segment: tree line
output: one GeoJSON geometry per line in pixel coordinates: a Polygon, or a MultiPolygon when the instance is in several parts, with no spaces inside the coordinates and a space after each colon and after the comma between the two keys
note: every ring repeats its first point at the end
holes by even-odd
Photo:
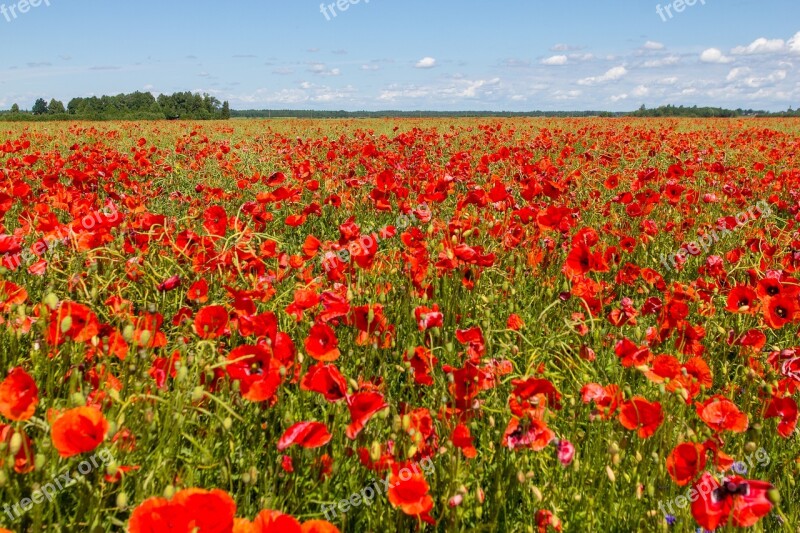
{"type": "Polygon", "coordinates": [[[43,98],[37,99],[30,110],[21,110],[18,104],[14,103],[9,112],[0,112],[0,118],[4,120],[72,120],[76,119],[91,120],[172,120],[176,119],[199,120],[226,120],[231,118],[231,110],[228,101],[221,102],[216,98],[207,94],[187,92],[178,92],[170,95],[160,94],[157,98],[151,93],[138,91],[128,94],[82,98],[74,98],[65,105],[59,100],[51,99],[49,103],[43,98]]]}
{"type": "Polygon", "coordinates": [[[231,110],[228,101],[221,102],[211,95],[188,92],[178,92],[171,95],[160,94],[157,98],[151,92],[138,92],[100,97],[74,98],[65,106],[60,100],[39,98],[30,110],[21,110],[17,103],[8,111],[0,111],[0,120],[149,120],[179,119],[194,120],[226,120],[232,118],[385,118],[510,117],[676,117],[699,118],[774,117],[800,117],[800,110],[796,111],[791,108],[784,112],[771,112],[748,109],[727,109],[716,107],[680,106],[666,105],[648,110],[643,104],[639,110],[632,112],[584,111],[538,111],[516,112],[480,111],[403,111],[387,110],[383,111],[255,110],[231,110]]]}

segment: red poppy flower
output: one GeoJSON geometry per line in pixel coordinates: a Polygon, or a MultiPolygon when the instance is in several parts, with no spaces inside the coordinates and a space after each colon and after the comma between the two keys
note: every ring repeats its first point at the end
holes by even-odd
{"type": "Polygon", "coordinates": [[[201,279],[193,283],[189,288],[187,294],[187,299],[199,303],[203,303],[207,302],[208,298],[208,292],[209,288],[208,283],[205,279],[201,279]]]}
{"type": "Polygon", "coordinates": [[[511,382],[513,389],[509,401],[509,406],[512,413],[518,417],[530,416],[532,418],[542,419],[546,408],[561,410],[561,395],[552,383],[546,379],[532,377],[524,380],[516,379],[511,382]]]}
{"type": "Polygon", "coordinates": [[[659,402],[650,402],[644,398],[637,396],[626,402],[621,406],[619,416],[620,423],[627,429],[632,430],[636,430],[639,437],[644,439],[653,435],[662,423],[664,419],[662,408],[659,402]]]}
{"type": "Polygon", "coordinates": [[[217,306],[207,306],[200,310],[195,317],[194,324],[195,333],[203,339],[214,339],[225,334],[228,326],[228,312],[224,307],[216,305],[217,306]]]}
{"type": "Polygon", "coordinates": [[[24,303],[28,297],[27,291],[23,288],[11,282],[3,280],[0,280],[0,312],[6,312],[10,311],[12,306],[24,303]]]}
{"type": "Polygon", "coordinates": [[[348,438],[353,439],[359,434],[369,420],[378,412],[388,407],[388,405],[384,400],[383,395],[377,392],[360,392],[347,397],[347,402],[351,417],[351,422],[346,429],[346,434],[348,438]]]}
{"type": "Polygon", "coordinates": [[[477,457],[477,451],[474,446],[472,437],[469,429],[465,424],[461,423],[456,426],[453,432],[451,438],[453,445],[460,449],[466,458],[471,459],[477,457]]]}
{"type": "Polygon", "coordinates": [[[388,479],[389,483],[388,498],[392,506],[399,509],[407,515],[416,517],[431,524],[436,523],[429,515],[434,503],[429,493],[430,488],[423,474],[416,464],[404,463],[394,463],[392,467],[392,471],[388,479]]]}
{"type": "Polygon", "coordinates": [[[623,398],[621,389],[616,385],[612,384],[605,387],[595,383],[590,383],[581,388],[581,394],[584,403],[594,402],[598,409],[593,413],[592,417],[604,420],[610,420],[614,415],[623,398]]]}
{"type": "Polygon", "coordinates": [[[621,362],[624,367],[638,367],[645,366],[652,361],[653,357],[648,347],[644,346],[639,347],[626,338],[617,342],[615,349],[616,355],[620,358],[621,362]]]}
{"type": "Polygon", "coordinates": [[[182,533],[190,531],[191,513],[184,505],[172,502],[164,498],[154,497],[146,500],[134,509],[129,520],[128,529],[129,533],[178,532],[182,533]]]}
{"type": "Polygon", "coordinates": [[[767,492],[774,487],[765,481],[748,480],[735,476],[719,481],[707,471],[692,487],[698,496],[691,504],[692,515],[700,526],[711,531],[730,523],[736,527],[749,527],[754,525],[771,511],[773,505],[767,497],[767,492]]]}
{"type": "Polygon", "coordinates": [[[205,210],[203,214],[203,227],[210,236],[217,237],[223,237],[226,233],[228,224],[227,219],[227,215],[223,207],[214,205],[205,210]]]}
{"type": "Polygon", "coordinates": [[[521,419],[512,417],[503,435],[503,445],[512,450],[520,448],[526,448],[536,451],[540,451],[546,448],[555,437],[555,433],[549,429],[544,421],[536,419],[521,419]]]}
{"type": "Polygon", "coordinates": [[[404,360],[408,362],[414,371],[414,377],[415,383],[422,385],[429,386],[433,385],[434,381],[431,375],[432,370],[437,365],[438,360],[428,348],[419,346],[414,349],[412,356],[410,351],[404,355],[404,360]]]}
{"type": "MultiPolygon", "coordinates": [[[[340,533],[338,528],[329,522],[324,520],[312,519],[303,523],[301,527],[301,533],[340,533]]],[[[283,530],[275,530],[275,533],[283,533],[283,530]]]]}
{"type": "Polygon", "coordinates": [[[181,278],[179,275],[175,275],[165,280],[157,286],[157,290],[161,292],[168,292],[180,286],[181,282],[181,278]]]}
{"type": "Polygon", "coordinates": [[[747,415],[741,412],[733,402],[722,396],[717,395],[705,401],[706,402],[696,404],[696,410],[699,417],[712,429],[716,431],[730,431],[740,433],[746,431],[749,425],[747,415]]]}
{"type": "Polygon", "coordinates": [[[793,296],[787,296],[781,295],[775,297],[766,299],[763,312],[764,316],[764,320],[769,327],[773,329],[779,329],[783,327],[788,323],[795,321],[799,313],[797,298],[793,296]]]}
{"type": "Polygon", "coordinates": [[[48,325],[48,343],[54,346],[59,346],[69,339],[78,342],[87,342],[99,333],[99,322],[97,316],[87,307],[81,304],[66,301],[61,303],[57,309],[51,313],[48,325]]]}
{"type": "Polygon", "coordinates": [[[518,331],[525,326],[524,321],[516,314],[513,313],[508,316],[506,327],[514,331],[518,331]]]}
{"type": "Polygon", "coordinates": [[[300,522],[292,516],[277,511],[269,510],[262,510],[255,518],[249,529],[239,531],[235,530],[234,533],[302,533],[300,522]]]}
{"type": "Polygon", "coordinates": [[[318,363],[309,368],[302,380],[300,385],[302,390],[317,392],[323,395],[328,402],[335,402],[345,398],[347,393],[347,381],[335,365],[325,365],[322,363],[318,363]]]}
{"type": "Polygon", "coordinates": [[[280,452],[293,445],[298,445],[304,448],[317,448],[325,445],[331,440],[332,436],[328,431],[325,425],[319,422],[300,422],[293,425],[285,431],[279,440],[277,447],[280,452]]]}
{"type": "Polygon", "coordinates": [[[755,290],[747,286],[742,285],[732,288],[728,296],[726,310],[730,312],[739,313],[746,313],[750,314],[754,313],[756,309],[758,296],[755,290]]]}
{"type": "Polygon", "coordinates": [[[792,436],[796,427],[798,419],[798,407],[796,401],[791,397],[786,397],[782,398],[771,398],[764,411],[764,418],[780,417],[780,421],[777,428],[779,434],[783,437],[788,438],[792,436]]]}
{"type": "MultiPolygon", "coordinates": [[[[14,456],[13,470],[19,474],[24,474],[33,471],[35,466],[34,461],[34,453],[33,444],[31,440],[23,430],[16,430],[13,426],[0,424],[0,443],[4,445],[6,450],[8,450],[15,435],[21,436],[21,446],[14,456]]],[[[7,451],[0,457],[0,467],[4,467],[7,451]]]]}
{"type": "Polygon", "coordinates": [[[51,425],[51,439],[60,456],[66,458],[94,450],[104,441],[110,425],[100,410],[95,407],[78,407],[62,412],[51,425]]]}
{"type": "Polygon", "coordinates": [[[33,378],[29,375],[21,368],[19,367],[13,369],[2,383],[0,383],[0,414],[9,419],[17,421],[28,420],[34,413],[39,401],[38,393],[38,389],[33,378]]]}
{"type": "MultiPolygon", "coordinates": [[[[246,399],[256,402],[273,401],[275,395],[283,381],[280,371],[282,365],[280,360],[272,355],[272,350],[265,344],[259,344],[254,346],[248,345],[242,345],[231,351],[227,358],[226,371],[232,380],[239,381],[242,395],[246,399]]],[[[281,348],[276,342],[275,349],[281,348]]]]}
{"type": "Polygon", "coordinates": [[[666,463],[667,470],[670,476],[678,486],[684,486],[693,481],[701,471],[705,468],[706,462],[706,449],[702,444],[694,443],[682,443],[675,447],[668,457],[666,463]]]}
{"type": "Polygon", "coordinates": [[[417,307],[414,312],[419,331],[425,331],[432,328],[443,327],[443,315],[439,310],[438,304],[434,304],[432,308],[428,308],[424,306],[417,307]]]}
{"type": "Polygon", "coordinates": [[[334,361],[340,357],[340,352],[338,349],[338,339],[332,328],[326,324],[322,323],[317,323],[312,326],[305,343],[305,348],[310,356],[319,361],[330,362],[334,361]]]}
{"type": "Polygon", "coordinates": [[[216,533],[223,533],[232,532],[236,510],[236,504],[229,494],[219,489],[206,490],[195,488],[179,490],[171,501],[187,510],[190,516],[189,531],[216,533]]]}

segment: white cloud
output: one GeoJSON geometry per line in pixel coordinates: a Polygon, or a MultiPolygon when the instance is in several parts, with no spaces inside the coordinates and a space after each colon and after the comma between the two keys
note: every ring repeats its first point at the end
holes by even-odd
{"type": "Polygon", "coordinates": [[[578,81],[578,84],[583,85],[594,85],[611,81],[615,81],[620,79],[627,75],[628,71],[624,66],[618,66],[610,69],[604,74],[601,76],[584,78],[578,81]]]}
{"type": "Polygon", "coordinates": [[[374,71],[379,70],[379,66],[375,64],[364,64],[361,66],[361,70],[368,71],[374,71]]]}
{"type": "Polygon", "coordinates": [[[798,32],[788,41],[787,45],[790,52],[796,54],[800,54],[800,32],[798,32]]]}
{"type": "Polygon", "coordinates": [[[769,40],[763,37],[757,39],[747,46],[739,46],[731,50],[731,53],[735,55],[744,55],[763,54],[780,52],[784,49],[785,43],[783,39],[775,39],[769,40]]]}
{"type": "Polygon", "coordinates": [[[730,82],[735,80],[741,76],[750,72],[750,68],[746,67],[739,67],[731,69],[729,73],[726,78],[727,81],[730,82]]]}
{"type": "Polygon", "coordinates": [[[338,76],[341,74],[340,69],[336,68],[329,69],[325,64],[321,63],[312,63],[309,67],[309,71],[317,75],[326,76],[338,76]]]}
{"type": "Polygon", "coordinates": [[[670,55],[660,59],[648,60],[642,65],[646,68],[657,68],[665,66],[669,66],[674,65],[680,62],[680,57],[676,55],[670,55]]]}
{"type": "Polygon", "coordinates": [[[432,57],[424,57],[416,63],[415,68],[422,69],[428,69],[436,67],[436,59],[432,57]]]}
{"type": "Polygon", "coordinates": [[[616,102],[628,99],[628,94],[624,94],[616,95],[612,95],[610,98],[612,102],[616,102]]]}
{"type": "Polygon", "coordinates": [[[662,50],[666,47],[663,43],[652,41],[647,41],[643,46],[644,49],[649,50],[662,50]]]}
{"type": "Polygon", "coordinates": [[[562,66],[567,64],[568,60],[567,56],[563,55],[554,55],[541,61],[542,65],[557,66],[562,66]]]}
{"type": "Polygon", "coordinates": [[[647,96],[650,92],[649,88],[644,85],[639,85],[635,88],[634,88],[632,92],[633,96],[640,97],[647,96]]]}
{"type": "Polygon", "coordinates": [[[709,48],[702,52],[700,59],[702,62],[709,63],[729,63],[733,60],[725,56],[722,51],[716,48],[709,48]]]}

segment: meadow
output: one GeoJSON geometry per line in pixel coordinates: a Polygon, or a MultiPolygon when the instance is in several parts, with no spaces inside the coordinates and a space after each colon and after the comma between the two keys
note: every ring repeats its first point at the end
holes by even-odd
{"type": "Polygon", "coordinates": [[[261,532],[514,532],[591,531],[800,530],[798,418],[800,297],[800,120],[790,119],[460,119],[102,122],[1,124],[0,157],[0,531],[261,532]]]}

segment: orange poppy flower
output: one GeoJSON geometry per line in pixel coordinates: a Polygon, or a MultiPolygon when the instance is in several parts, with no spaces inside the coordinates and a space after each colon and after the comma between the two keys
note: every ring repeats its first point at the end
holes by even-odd
{"type": "Polygon", "coordinates": [[[53,444],[58,451],[60,456],[65,458],[92,451],[98,447],[104,440],[109,428],[109,424],[100,410],[95,407],[77,407],[61,413],[51,425],[51,436],[53,444]]]}
{"type": "Polygon", "coordinates": [[[2,383],[0,383],[0,414],[9,419],[17,421],[24,420],[28,420],[34,413],[39,401],[38,390],[33,379],[22,368],[18,367],[13,369],[2,383]]]}
{"type": "Polygon", "coordinates": [[[146,500],[134,509],[129,520],[128,529],[129,533],[144,533],[167,532],[173,531],[182,533],[190,531],[190,512],[182,505],[157,496],[146,500]]]}
{"type": "Polygon", "coordinates": [[[292,516],[273,510],[263,510],[255,518],[252,525],[251,533],[302,533],[300,522],[292,516]]]}
{"type": "Polygon", "coordinates": [[[399,509],[409,516],[417,517],[431,524],[436,522],[429,515],[434,503],[429,493],[430,487],[416,464],[394,463],[388,479],[389,483],[388,498],[392,506],[399,509]]]}
{"type": "MultiPolygon", "coordinates": [[[[329,522],[324,520],[312,519],[303,523],[301,527],[301,533],[340,533],[339,529],[334,525],[329,522]]],[[[276,533],[283,533],[276,530],[276,533]]]]}
{"type": "Polygon", "coordinates": [[[749,425],[747,414],[742,413],[734,403],[726,398],[718,395],[711,398],[702,403],[697,402],[696,407],[698,416],[712,429],[716,431],[730,431],[738,433],[746,431],[749,425]]]}
{"type": "Polygon", "coordinates": [[[236,504],[229,494],[224,491],[217,489],[207,490],[194,488],[178,491],[171,502],[182,506],[190,515],[189,531],[216,533],[232,532],[236,508],[236,504]]]}

